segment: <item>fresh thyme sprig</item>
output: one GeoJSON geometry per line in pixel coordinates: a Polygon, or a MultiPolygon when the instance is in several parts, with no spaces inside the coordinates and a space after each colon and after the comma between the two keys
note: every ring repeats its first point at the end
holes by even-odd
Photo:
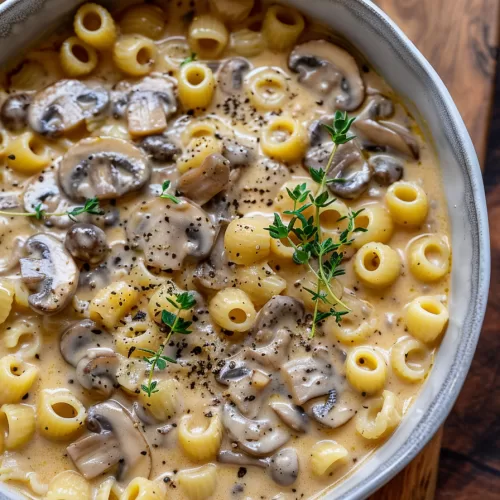
{"type": "Polygon", "coordinates": [[[163,182],[162,187],[162,193],[160,194],[160,198],[167,199],[171,200],[173,203],[178,204],[180,203],[179,199],[173,195],[168,193],[167,191],[169,188],[171,184],[171,180],[167,180],[163,182]]]}
{"type": "Polygon", "coordinates": [[[180,67],[184,66],[184,65],[197,60],[197,55],[195,52],[191,52],[190,56],[189,56],[180,63],[180,67]]]}
{"type": "Polygon", "coordinates": [[[20,212],[0,211],[0,215],[13,216],[35,217],[38,221],[48,217],[68,216],[72,220],[76,222],[77,221],[76,217],[84,213],[95,215],[102,215],[105,213],[100,209],[99,201],[96,197],[86,200],[84,206],[79,206],[64,212],[48,212],[42,209],[42,205],[41,203],[34,207],[35,212],[20,212]]]}
{"type": "Polygon", "coordinates": [[[168,331],[167,337],[157,351],[153,351],[148,349],[140,348],[138,350],[147,354],[143,359],[149,366],[149,376],[147,384],[142,384],[141,388],[150,398],[153,393],[158,392],[157,385],[157,381],[153,381],[153,377],[155,369],[163,370],[167,368],[167,363],[178,363],[175,359],[163,355],[164,349],[168,344],[172,335],[177,334],[187,335],[191,333],[190,327],[192,323],[180,317],[181,311],[189,310],[193,308],[196,303],[194,296],[188,292],[184,292],[179,294],[175,294],[175,300],[167,298],[168,302],[176,309],[176,314],[166,310],[162,311],[161,319],[163,324],[167,327],[168,331]]]}
{"type": "Polygon", "coordinates": [[[340,267],[344,255],[341,248],[349,245],[353,242],[352,233],[366,231],[363,227],[355,227],[355,220],[364,209],[355,212],[350,211],[348,215],[341,217],[338,222],[348,219],[347,228],[340,233],[338,241],[334,242],[332,238],[323,239],[320,224],[320,214],[322,209],[332,204],[336,199],[330,197],[327,186],[331,182],[346,182],[342,179],[329,179],[328,174],[332,166],[334,157],[339,145],[345,144],[355,138],[347,134],[355,118],[349,118],[347,114],[337,111],[331,125],[324,125],[331,137],[333,143],[333,147],[325,169],[308,169],[313,180],[320,185],[316,195],[312,194],[305,183],[296,186],[293,190],[287,189],[288,195],[293,202],[293,210],[283,211],[284,215],[291,216],[290,220],[286,225],[278,213],[274,213],[274,223],[267,229],[273,239],[284,240],[294,249],[293,260],[297,265],[306,265],[316,278],[315,290],[304,288],[311,295],[315,304],[311,333],[312,338],[315,334],[316,325],[328,317],[334,317],[337,322],[350,310],[336,295],[332,289],[331,282],[334,278],[341,276],[346,272],[340,267]],[[304,212],[312,207],[315,214],[307,217],[304,212]],[[328,311],[319,311],[320,302],[328,307],[328,311]],[[337,311],[336,306],[340,306],[345,310],[337,311]]]}

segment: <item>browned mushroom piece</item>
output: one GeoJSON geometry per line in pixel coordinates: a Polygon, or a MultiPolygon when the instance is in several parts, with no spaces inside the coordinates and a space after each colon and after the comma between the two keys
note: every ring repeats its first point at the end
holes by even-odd
{"type": "Polygon", "coordinates": [[[126,141],[119,139],[107,137],[103,138],[90,138],[82,140],[70,148],[63,157],[59,169],[59,182],[64,192],[71,200],[80,201],[95,197],[101,200],[118,198],[130,192],[136,191],[142,188],[150,178],[150,168],[146,158],[140,150],[126,141]]]}
{"type": "Polygon", "coordinates": [[[373,177],[376,182],[383,186],[388,186],[398,181],[403,177],[404,169],[403,163],[400,159],[390,155],[383,154],[379,154],[371,157],[368,162],[374,172],[373,177]]]}
{"type": "Polygon", "coordinates": [[[352,111],[356,109],[362,104],[365,94],[365,87],[357,64],[354,58],[345,50],[324,40],[315,40],[296,46],[290,55],[288,64],[290,69],[299,74],[299,82],[317,95],[331,110],[339,110],[352,111]]]}
{"type": "Polygon", "coordinates": [[[205,259],[210,253],[216,237],[216,230],[208,215],[199,207],[182,198],[178,204],[158,197],[147,202],[139,204],[132,212],[127,223],[127,236],[131,246],[144,252],[146,265],[162,270],[179,270],[186,259],[199,260],[205,259]]]}
{"type": "Polygon", "coordinates": [[[175,93],[176,86],[174,80],[169,77],[158,74],[156,75],[148,76],[137,82],[122,81],[117,85],[112,97],[113,103],[113,111],[115,116],[126,115],[129,133],[134,136],[139,137],[159,134],[167,128],[167,119],[177,111],[177,103],[175,93]]]}
{"type": "Polygon", "coordinates": [[[226,60],[219,68],[217,78],[219,88],[225,93],[234,95],[234,93],[240,91],[243,86],[244,75],[251,70],[251,65],[248,60],[242,57],[234,57],[226,60]]]}
{"type": "Polygon", "coordinates": [[[83,358],[78,363],[76,367],[76,378],[80,385],[91,392],[98,397],[109,398],[115,389],[119,387],[116,376],[120,365],[120,361],[117,355],[112,349],[104,348],[94,348],[89,350],[83,358]]]}
{"type": "Polygon", "coordinates": [[[78,285],[79,271],[72,257],[66,250],[61,242],[54,237],[46,234],[38,234],[29,238],[25,244],[25,250],[31,257],[20,258],[21,276],[23,281],[33,293],[28,298],[28,303],[33,310],[40,314],[54,314],[65,308],[75,293],[78,285]]]}
{"type": "Polygon", "coordinates": [[[345,388],[341,381],[337,381],[336,389],[331,389],[327,395],[308,402],[305,406],[306,412],[315,420],[325,426],[331,428],[336,428],[342,426],[355,416],[357,412],[361,407],[361,398],[345,388]]]}
{"type": "Polygon", "coordinates": [[[199,167],[189,170],[182,175],[178,181],[177,190],[185,196],[199,205],[203,205],[213,198],[217,194],[222,191],[228,186],[230,173],[230,162],[220,154],[212,154],[207,157],[199,167]]]}
{"type": "Polygon", "coordinates": [[[98,85],[88,82],[82,82],[78,80],[62,80],[39,92],[34,96],[28,112],[28,120],[32,129],[39,134],[50,137],[57,137],[71,131],[82,124],[85,120],[103,114],[107,109],[109,102],[109,96],[107,91],[98,85]]]}
{"type": "Polygon", "coordinates": [[[286,448],[280,450],[273,455],[270,459],[269,472],[272,479],[278,484],[284,486],[289,486],[295,482],[299,473],[299,462],[297,452],[294,448],[286,448]]]}
{"type": "Polygon", "coordinates": [[[8,97],[3,104],[0,111],[0,121],[9,131],[18,132],[22,130],[27,126],[28,118],[28,110],[32,100],[32,95],[25,93],[16,93],[8,97]]]}
{"type": "Polygon", "coordinates": [[[248,165],[254,161],[256,157],[255,151],[251,147],[247,146],[236,140],[232,138],[225,138],[223,141],[223,150],[222,152],[223,156],[229,160],[231,167],[237,167],[244,166],[248,165]]]}
{"type": "Polygon", "coordinates": [[[181,148],[175,144],[167,137],[163,135],[153,135],[143,138],[139,145],[151,159],[157,162],[165,163],[174,161],[176,156],[181,153],[181,148]]]}
{"type": "Polygon", "coordinates": [[[75,223],[69,230],[66,235],[65,242],[65,247],[75,259],[94,265],[102,261],[106,256],[109,249],[106,240],[106,235],[103,230],[93,224],[85,223],[75,223]]]}

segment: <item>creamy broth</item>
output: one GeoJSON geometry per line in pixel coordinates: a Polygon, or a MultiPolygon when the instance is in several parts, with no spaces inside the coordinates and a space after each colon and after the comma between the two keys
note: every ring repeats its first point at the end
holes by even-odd
{"type": "MultiPolygon", "coordinates": [[[[38,369],[35,380],[18,398],[0,390],[0,404],[34,408],[37,429],[18,446],[5,440],[0,479],[32,498],[57,498],[153,498],[273,499],[314,498],[357,470],[390,435],[412,404],[428,374],[446,319],[437,327],[425,317],[446,310],[449,288],[449,225],[439,165],[432,147],[401,101],[368,63],[319,25],[306,18],[305,27],[283,50],[261,24],[268,6],[244,2],[190,2],[181,0],[162,5],[164,26],[138,14],[112,13],[119,31],[130,34],[149,21],[156,53],[142,53],[145,76],[127,76],[110,49],[97,49],[98,67],[66,84],[55,101],[53,85],[70,78],[58,60],[61,43],[74,33],[65,29],[7,69],[1,81],[0,148],[0,257],[1,287],[5,293],[0,356],[13,355],[38,369]],[[230,248],[231,220],[265,220],[261,227],[272,225],[273,216],[293,207],[283,185],[292,188],[307,181],[316,190],[307,167],[324,168],[334,145],[322,124],[330,124],[337,109],[357,118],[348,133],[357,137],[339,147],[331,165],[341,181],[324,190],[340,202],[339,212],[321,215],[322,235],[337,242],[348,221],[338,219],[364,207],[353,224],[369,230],[349,233],[354,242],[342,247],[344,274],[329,283],[348,310],[335,303],[335,310],[346,312],[336,327],[334,316],[313,325],[315,303],[309,291],[318,284],[311,271],[275,249],[267,229],[246,264],[230,248]],[[164,297],[190,290],[196,303],[183,313],[191,334],[171,334],[162,354],[170,359],[155,371],[151,380],[172,382],[153,410],[142,385],[148,385],[150,368],[141,349],[158,350],[170,330],[160,320],[163,309],[176,313],[164,297]],[[66,389],[86,407],[86,416],[75,430],[55,438],[52,427],[43,429],[43,395],[66,389]],[[383,383],[368,392],[346,377],[346,360],[360,346],[368,347],[386,368],[383,383]],[[269,157],[261,140],[272,121],[282,116],[304,131],[296,157],[269,157]],[[214,92],[204,109],[190,109],[177,86],[183,71],[200,64],[214,72],[214,92]],[[385,257],[400,266],[386,287],[362,278],[355,268],[356,257],[365,248],[360,242],[388,245],[395,253],[379,254],[361,264],[369,271],[377,269],[385,257]],[[191,22],[210,12],[225,18],[230,40],[217,57],[203,57],[219,43],[209,38],[195,43],[191,22]],[[417,187],[427,199],[426,212],[412,225],[389,203],[387,192],[400,183],[400,201],[412,204],[417,187]],[[216,418],[220,442],[184,445],[179,437],[181,420],[202,431],[216,418]],[[90,489],[57,497],[57,475],[70,469],[87,476],[90,489]],[[380,415],[384,431],[363,437],[361,415],[375,423],[378,409],[374,401],[387,391],[393,400],[389,415],[380,415]],[[91,446],[99,473],[86,462],[81,440],[108,431],[119,451],[108,450],[109,438],[91,446]],[[400,359],[417,374],[412,382],[395,364],[396,346],[413,339],[419,345],[400,359]],[[139,497],[125,490],[135,471],[153,481],[139,497]],[[223,289],[229,289],[231,331],[216,316],[223,289]],[[193,479],[181,480],[183,471],[202,467],[208,474],[193,491],[193,479]],[[96,196],[100,214],[70,212],[96,196]],[[243,28],[248,38],[263,37],[249,55],[240,43],[243,28]],[[30,159],[17,144],[26,132],[37,159],[30,159]],[[410,302],[428,296],[435,302],[421,307],[412,321],[410,302]],[[416,248],[436,237],[422,252],[431,271],[423,274],[416,248]],[[341,334],[360,326],[369,333],[358,339],[341,334]],[[106,420],[106,404],[121,414],[116,421],[106,420]],[[300,372],[292,385],[293,362],[300,372]],[[247,297],[243,306],[235,289],[247,297]],[[12,340],[12,332],[21,332],[18,342],[12,340]],[[320,441],[329,441],[320,454],[320,441]],[[264,104],[254,101],[259,92],[264,104]]],[[[291,138],[285,125],[270,134],[272,146],[291,138]]],[[[242,231],[237,244],[251,246],[255,233],[242,231]]],[[[282,13],[278,17],[287,27],[298,22],[282,13]]],[[[3,431],[14,433],[2,416],[3,431]]],[[[64,417],[67,407],[52,408],[64,417]]],[[[12,383],[2,374],[0,382],[12,383]]]]}

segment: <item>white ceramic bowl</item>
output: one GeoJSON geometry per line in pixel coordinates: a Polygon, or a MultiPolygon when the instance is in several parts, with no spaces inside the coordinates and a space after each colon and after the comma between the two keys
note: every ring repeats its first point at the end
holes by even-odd
{"type": "MultiPolygon", "coordinates": [[[[374,66],[400,95],[407,98],[407,104],[433,139],[441,164],[452,230],[453,260],[449,326],[428,381],[395,434],[363,465],[326,495],[326,499],[363,499],[388,481],[414,458],[444,422],[458,395],[470,366],[479,336],[487,301],[490,267],[490,253],[487,214],[483,184],[477,157],[465,126],[447,90],[437,74],[417,49],[390,19],[368,0],[285,0],[290,4],[328,25],[352,43],[374,66]]],[[[0,7],[0,64],[58,24],[82,2],[78,0],[6,0],[0,7]]],[[[17,498],[0,484],[0,499],[17,498]]],[[[112,6],[113,0],[102,2],[112,6]]],[[[120,1],[113,2],[122,5],[127,2],[120,1]]]]}

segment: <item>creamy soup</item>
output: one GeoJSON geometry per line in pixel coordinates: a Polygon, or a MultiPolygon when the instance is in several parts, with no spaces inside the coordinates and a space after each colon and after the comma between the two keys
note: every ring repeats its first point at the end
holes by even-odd
{"type": "Polygon", "coordinates": [[[178,1],[165,4],[136,4],[112,14],[98,4],[83,4],[69,25],[9,66],[0,80],[0,420],[2,451],[0,479],[29,498],[70,499],[293,499],[318,497],[357,469],[394,433],[427,377],[446,324],[450,265],[449,226],[439,166],[431,146],[400,99],[362,57],[322,26],[291,8],[246,0],[178,1]]]}

